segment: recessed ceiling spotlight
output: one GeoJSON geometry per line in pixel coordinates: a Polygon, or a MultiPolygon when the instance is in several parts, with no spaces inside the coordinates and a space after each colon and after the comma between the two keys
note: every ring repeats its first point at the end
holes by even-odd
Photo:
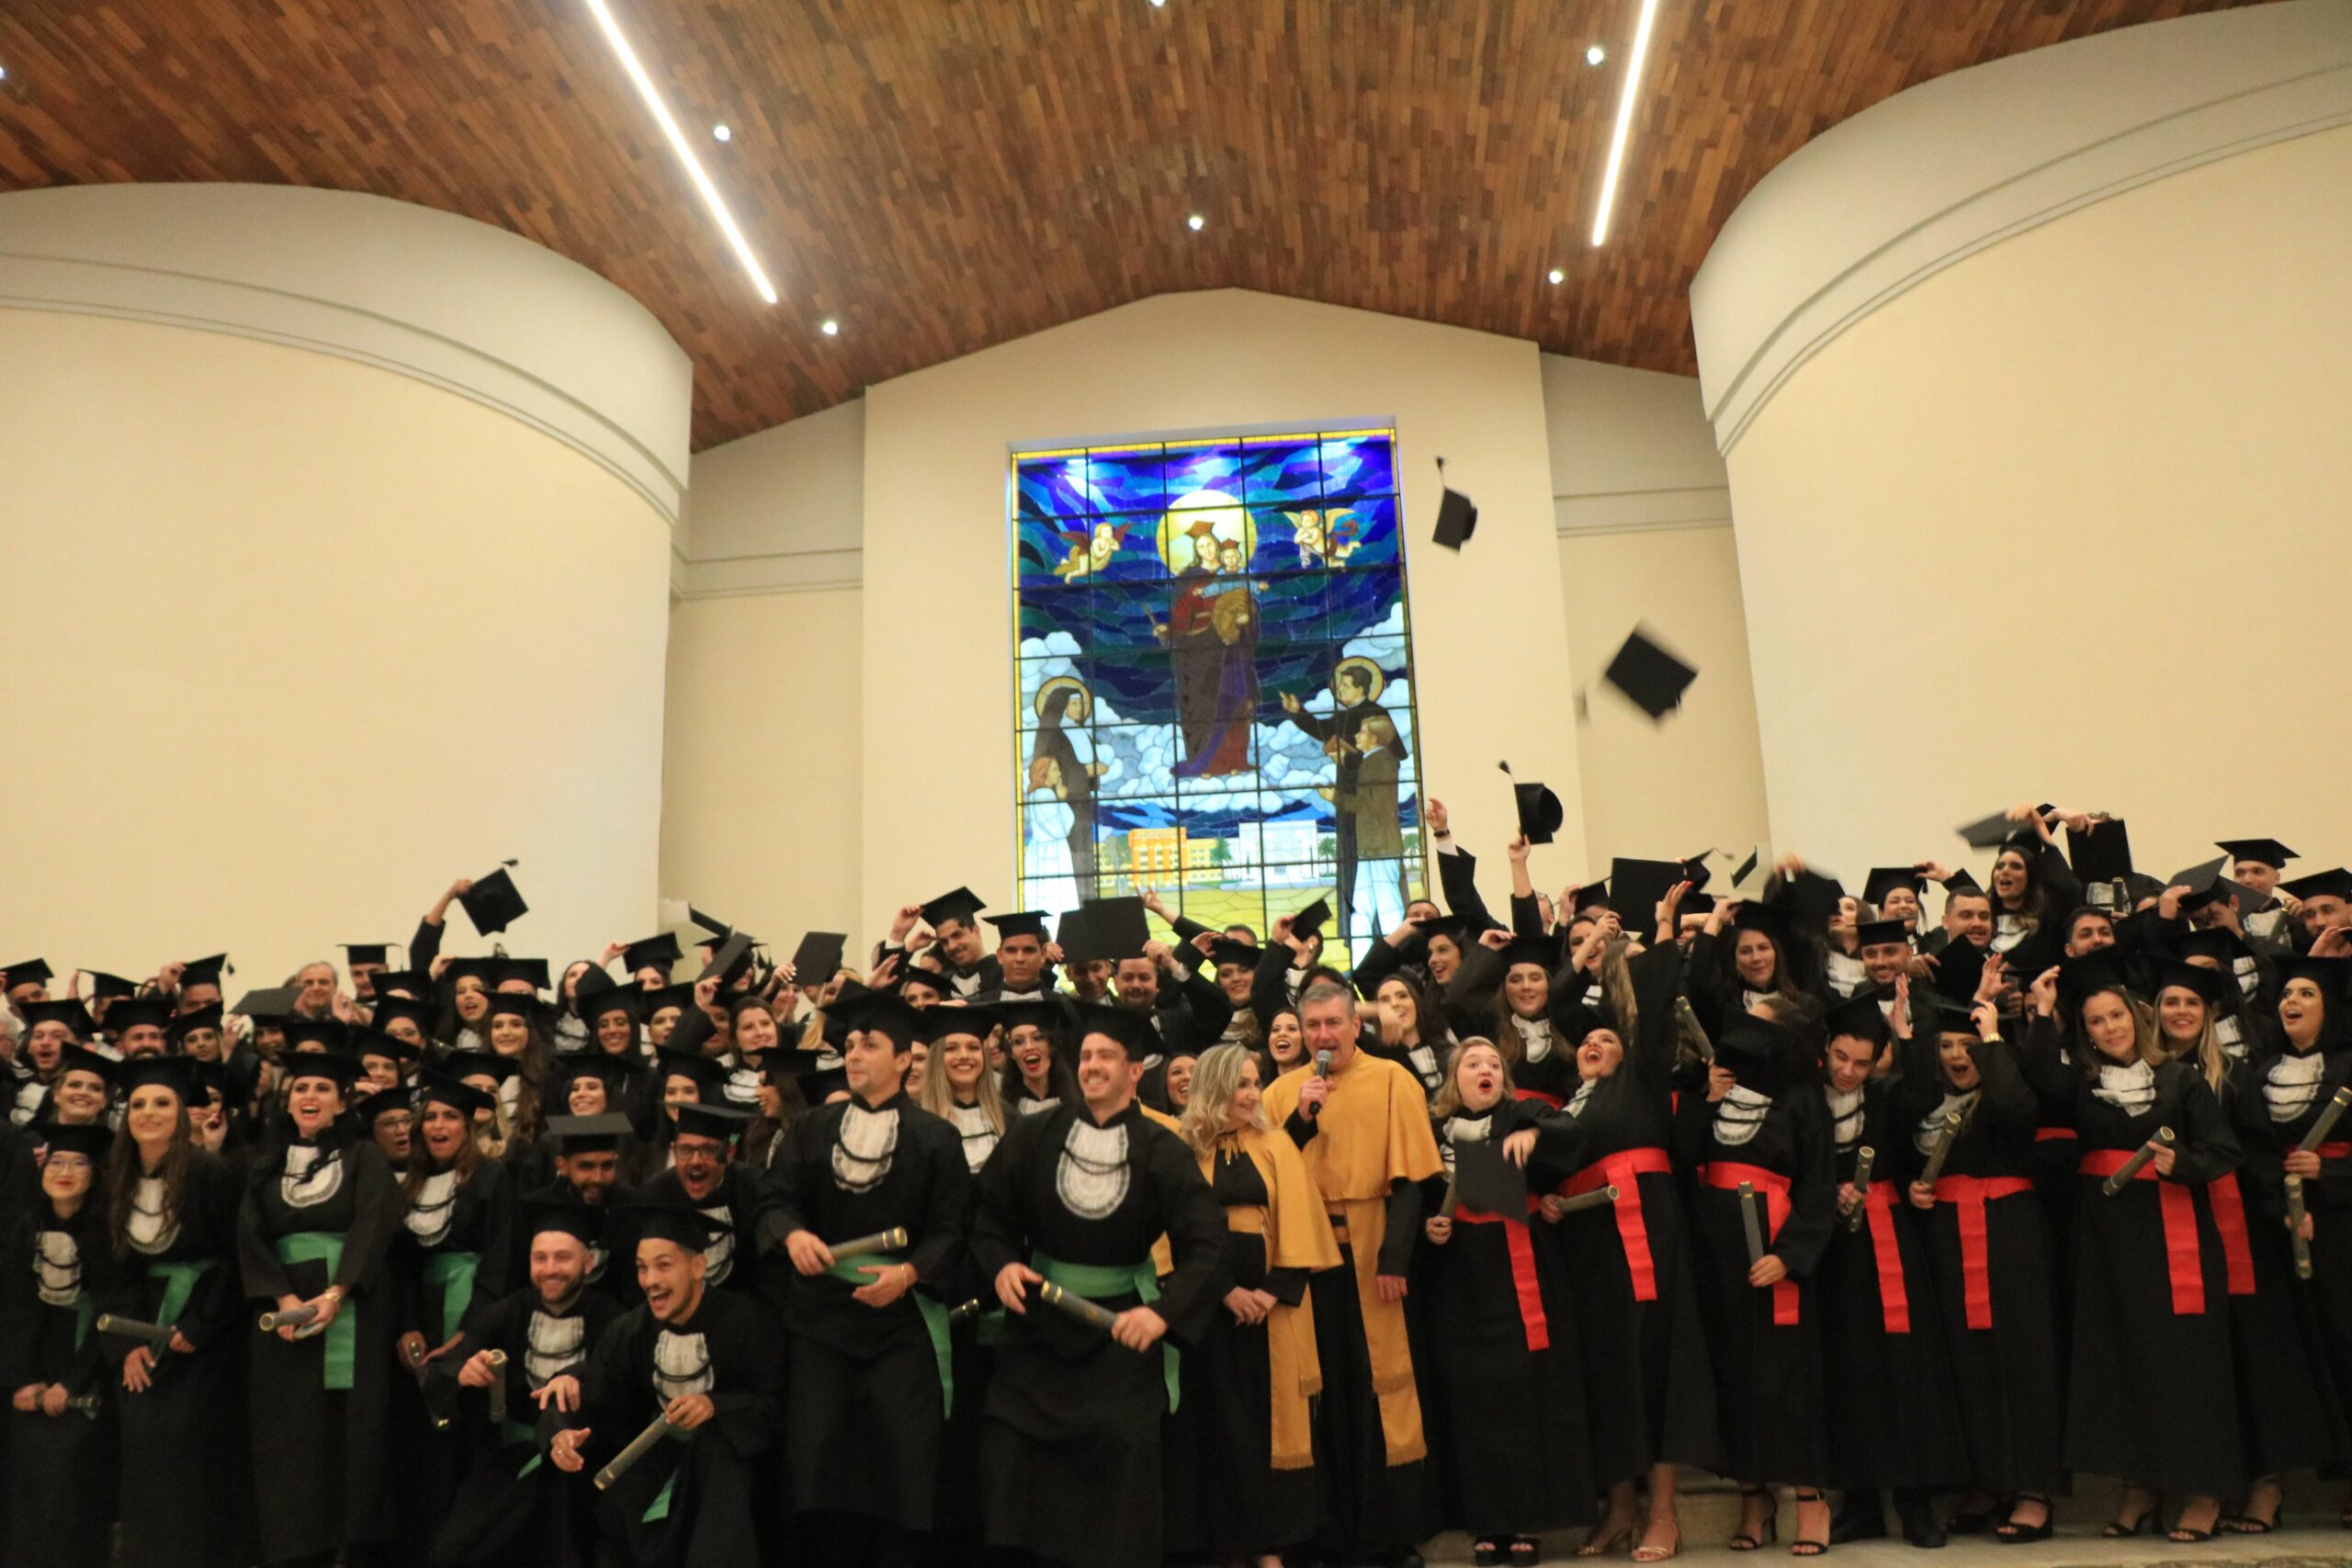
{"type": "Polygon", "coordinates": [[[1149,0],[1149,2],[1154,8],[1163,8],[1167,3],[1167,0],[1149,0]]]}
{"type": "Polygon", "coordinates": [[[1594,43],[1589,47],[1585,53],[1585,58],[1589,65],[1597,66],[1602,63],[1606,58],[1606,51],[1603,46],[1599,43],[1594,43]]]}
{"type": "Polygon", "coordinates": [[[729,142],[731,139],[731,128],[727,124],[723,122],[713,125],[711,134],[715,140],[721,142],[729,142]]]}
{"type": "Polygon", "coordinates": [[[839,335],[840,329],[838,321],[832,319],[827,319],[820,324],[820,330],[825,336],[835,336],[839,335]]]}
{"type": "Polygon", "coordinates": [[[1550,284],[1556,286],[1562,284],[1566,278],[1563,269],[1554,268],[1547,273],[1547,279],[1550,284]]]}
{"type": "Polygon", "coordinates": [[[1187,218],[1187,227],[1193,231],[1199,231],[1204,229],[1205,221],[1204,215],[1195,213],[1187,218]]]}

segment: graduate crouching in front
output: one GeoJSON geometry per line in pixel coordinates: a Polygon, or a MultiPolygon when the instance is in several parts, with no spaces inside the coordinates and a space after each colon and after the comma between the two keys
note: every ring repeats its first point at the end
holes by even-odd
{"type": "Polygon", "coordinates": [[[1197,1344],[1202,1314],[1210,1311],[1226,1228],[1218,1203],[1181,1137],[1147,1119],[1135,1097],[1157,1038],[1148,1013],[1089,1005],[1077,1022],[1079,1101],[1015,1121],[983,1171],[972,1249],[1009,1315],[989,1393],[980,1455],[989,1545],[1041,1562],[1102,1568],[1155,1568],[1161,1559],[1161,1425],[1177,1386],[1171,1330],[1197,1344]],[[1165,1234],[1174,1266],[1164,1280],[1154,1278],[1152,1247],[1165,1234]]]}
{"type": "Polygon", "coordinates": [[[749,1294],[709,1287],[707,1249],[724,1224],[681,1203],[639,1203],[626,1216],[635,1241],[637,1276],[645,1299],[607,1329],[591,1355],[578,1415],[549,1438],[548,1456],[567,1474],[605,1464],[595,1514],[604,1557],[637,1568],[752,1568],[760,1562],[758,1519],[771,1508],[761,1482],[781,1431],[782,1355],[772,1316],[749,1294]],[[623,1470],[617,1462],[650,1433],[657,1433],[623,1470]]]}

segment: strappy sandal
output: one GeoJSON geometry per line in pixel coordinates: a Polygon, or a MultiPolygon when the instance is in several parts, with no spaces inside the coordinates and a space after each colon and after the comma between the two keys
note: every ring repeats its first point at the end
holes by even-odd
{"type": "MultiPolygon", "coordinates": [[[[1744,1529],[1734,1535],[1727,1543],[1730,1550],[1736,1551],[1754,1551],[1777,1540],[1777,1512],[1767,1511],[1759,1533],[1753,1533],[1744,1529]]],[[[1743,1505],[1749,1498],[1770,1495],[1768,1487],[1743,1487],[1739,1488],[1743,1505]]]]}
{"type": "MultiPolygon", "coordinates": [[[[2271,1517],[2267,1520],[2242,1507],[2240,1512],[2222,1514],[2216,1521],[2219,1532],[2238,1535],[2261,1535],[2274,1532],[2279,1528],[2278,1517],[2283,1510],[2284,1499],[2283,1489],[2274,1481],[2256,1482],[2256,1490],[2267,1485],[2277,1495],[2273,1501],[2271,1517]]],[[[2250,1505],[2254,1495],[2250,1493],[2245,1502],[2250,1505]]]]}
{"type": "Polygon", "coordinates": [[[1620,1529],[1604,1536],[1598,1528],[1576,1551],[1578,1557],[1595,1557],[1611,1555],[1634,1539],[1637,1528],[1636,1522],[1628,1522],[1620,1529]]]}
{"type": "Polygon", "coordinates": [[[1507,1549],[1507,1561],[1514,1568],[1537,1568],[1543,1559],[1540,1539],[1521,1536],[1512,1540],[1507,1549]]]}
{"type": "Polygon", "coordinates": [[[2201,1529],[2187,1527],[2177,1523],[2164,1534],[2166,1540],[2176,1544],[2194,1544],[2207,1542],[2213,1540],[2221,1521],[2220,1508],[2216,1504],[2214,1526],[2201,1529]]]}
{"type": "Polygon", "coordinates": [[[1673,1539],[1671,1544],[1662,1549],[1638,1544],[1631,1553],[1632,1561],[1643,1563],[1653,1563],[1666,1562],[1679,1555],[1682,1545],[1682,1537],[1678,1519],[1673,1528],[1673,1539]]]}
{"type": "Polygon", "coordinates": [[[1994,1528],[1992,1534],[2003,1545],[2031,1544],[2050,1540],[2053,1533],[2054,1511],[2047,1495],[2020,1492],[2011,1506],[2030,1503],[2041,1505],[2045,1516],[2038,1525],[2029,1526],[2019,1524],[2013,1518],[2004,1521],[1994,1528]]]}
{"type": "MultiPolygon", "coordinates": [[[[1799,1537],[1792,1542],[1790,1551],[1792,1557],[1814,1558],[1826,1554],[1830,1549],[1830,1543],[1826,1540],[1799,1537]]],[[[1793,1500],[1800,1506],[1809,1504],[1826,1504],[1826,1495],[1818,1491],[1798,1490],[1793,1495],[1793,1500]]]]}
{"type": "Polygon", "coordinates": [[[2133,1538],[2146,1532],[2156,1511],[2156,1501],[2152,1494],[2142,1488],[2126,1488],[2126,1503],[2134,1491],[2149,1498],[2143,1508],[2127,1524],[2120,1517],[2103,1526],[2102,1536],[2107,1539],[2121,1539],[2133,1538]]]}

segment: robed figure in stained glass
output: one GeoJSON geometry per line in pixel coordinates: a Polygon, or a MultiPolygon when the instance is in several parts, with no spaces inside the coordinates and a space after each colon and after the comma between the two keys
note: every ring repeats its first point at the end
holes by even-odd
{"type": "Polygon", "coordinates": [[[1261,693],[1257,671],[1258,613],[1246,571],[1247,543],[1239,538],[1219,538],[1217,519],[1183,513],[1227,498],[1204,491],[1172,509],[1164,526],[1171,566],[1179,568],[1169,623],[1155,629],[1169,647],[1183,754],[1173,770],[1178,778],[1193,779],[1253,773],[1250,741],[1261,693]]]}
{"type": "Polygon", "coordinates": [[[1027,774],[1027,792],[1049,792],[1047,812],[1067,814],[1062,832],[1069,848],[1071,883],[1066,901],[1044,906],[1054,908],[1072,908],[1096,892],[1096,781],[1105,771],[1105,764],[1080,750],[1092,749],[1082,728],[1091,715],[1091,694],[1082,683],[1067,676],[1046,682],[1035,699],[1039,728],[1034,734],[1027,774]]]}

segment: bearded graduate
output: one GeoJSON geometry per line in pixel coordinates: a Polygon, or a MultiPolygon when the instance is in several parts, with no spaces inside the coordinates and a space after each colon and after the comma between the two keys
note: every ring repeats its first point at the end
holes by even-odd
{"type": "Polygon", "coordinates": [[[594,1511],[603,1552],[637,1568],[754,1568],[761,1562],[758,1520],[775,1510],[763,1482],[781,1430],[782,1351],[773,1321],[754,1300],[708,1286],[707,1255],[717,1223],[695,1209],[673,1203],[639,1203],[628,1215],[642,1303],[621,1316],[597,1341],[582,1384],[581,1407],[549,1438],[548,1458],[568,1475],[615,1461],[657,1421],[672,1428],[600,1492],[594,1511]]]}
{"type": "Polygon", "coordinates": [[[1730,1543],[1735,1551],[1755,1551],[1777,1533],[1770,1482],[1793,1483],[1797,1505],[1795,1556],[1819,1555],[1827,1550],[1826,1437],[1819,1310],[1812,1278],[1836,1214],[1835,1168],[1828,1114],[1808,1052],[1795,1030],[1760,1017],[1733,1014],[1717,1041],[1705,1090],[1683,1094],[1675,1128],[1677,1161],[1692,1171],[1692,1229],[1701,1304],[1715,1372],[1719,1417],[1729,1473],[1742,1480],[1741,1526],[1730,1543]]]}
{"type": "Polygon", "coordinates": [[[1196,1343],[1220,1264],[1225,1228],[1218,1202],[1182,1138],[1146,1118],[1135,1096],[1157,1038],[1147,1012],[1092,1005],[1079,1017],[1078,1101],[1015,1121],[980,1176],[980,1203],[972,1240],[975,1259],[1008,1314],[980,1440],[989,1545],[1041,1562],[1102,1568],[1155,1568],[1161,1559],[1161,1424],[1178,1388],[1171,1330],[1196,1343]],[[1048,1299],[1063,1292],[1112,1315],[1108,1329],[1048,1299]],[[1153,1245],[1166,1235],[1173,1266],[1164,1280],[1154,1277],[1153,1245]]]}
{"type": "Polygon", "coordinates": [[[1169,1427],[1167,1550],[1171,1554],[1250,1562],[1269,1568],[1313,1535],[1319,1518],[1309,1401],[1323,1386],[1314,1337],[1309,1275],[1339,1268],[1340,1257],[1319,1195],[1295,1145],[1269,1126],[1262,1113],[1259,1057],[1245,1046],[1226,1043],[1201,1056],[1180,1129],[1225,1213],[1224,1294],[1197,1348],[1181,1360],[1182,1402],[1169,1427]]]}
{"type": "Polygon", "coordinates": [[[606,1292],[592,1288],[587,1278],[591,1257],[600,1252],[610,1211],[560,1199],[527,1201],[519,1226],[526,1250],[527,1284],[503,1296],[477,1295],[456,1342],[437,1364],[437,1376],[453,1381],[470,1463],[432,1543],[434,1568],[497,1568],[527,1563],[533,1568],[583,1568],[592,1557],[594,1489],[586,1477],[544,1462],[546,1442],[576,1419],[582,1398],[581,1380],[593,1348],[624,1311],[606,1292]],[[503,1418],[492,1419],[490,1398],[494,1386],[503,1392],[503,1418]]]}
{"type": "Polygon", "coordinates": [[[1309,984],[1298,1004],[1310,1065],[1283,1075],[1265,1092],[1266,1117],[1299,1145],[1332,1223],[1346,1277],[1313,1295],[1317,1348],[1326,1385],[1317,1409],[1317,1451],[1324,1495],[1324,1516],[1314,1549],[1352,1561],[1405,1560],[1430,1531],[1428,1448],[1404,1308],[1412,1258],[1424,1215],[1420,1184],[1443,1170],[1420,1086],[1406,1067],[1359,1050],[1354,998],[1340,982],[1309,984]]]}
{"type": "Polygon", "coordinates": [[[785,1154],[775,1166],[776,1216],[795,1273],[786,1297],[785,1322],[791,1348],[786,1444],[793,1497],[803,1517],[819,1516],[811,1558],[829,1564],[919,1565],[930,1529],[942,1426],[952,1393],[945,1305],[939,1300],[963,1249],[969,1174],[956,1128],[910,1101],[901,1086],[921,1021],[916,1010],[886,993],[867,993],[854,1004],[843,1061],[850,1098],[815,1109],[786,1130],[785,1154]],[[832,1247],[893,1231],[904,1233],[900,1244],[837,1258],[832,1247]]]}
{"type": "Polygon", "coordinates": [[[96,1337],[119,1382],[119,1414],[123,1472],[139,1478],[136,1506],[122,1511],[119,1562],[127,1568],[236,1568],[253,1561],[250,1474],[243,1431],[243,1358],[250,1334],[235,1264],[241,1182],[226,1162],[197,1145],[187,1109],[194,1092],[193,1063],[156,1056],[127,1066],[125,1125],[109,1158],[107,1205],[114,1278],[99,1300],[102,1311],[170,1331],[162,1344],[115,1333],[96,1337]]]}
{"type": "MultiPolygon", "coordinates": [[[[357,1062],[332,1052],[295,1052],[284,1058],[287,1134],[253,1169],[239,1213],[239,1247],[244,1293],[281,1314],[300,1316],[251,1339],[249,1414],[263,1561],[275,1563],[329,1559],[338,1553],[363,1562],[392,1539],[397,1526],[390,1450],[390,1391],[395,1317],[390,1303],[388,1254],[402,1205],[392,1172],[372,1143],[356,1138],[342,1118],[357,1062]]],[[[290,1026],[291,1038],[325,1028],[313,1021],[290,1026]]]]}
{"type": "Polygon", "coordinates": [[[38,1201],[12,1225],[0,1261],[0,1384],[9,1391],[5,1499],[6,1562],[49,1568],[103,1568],[107,1562],[113,1503],[114,1438],[100,1386],[106,1371],[90,1322],[94,1300],[105,1279],[110,1253],[99,1173],[111,1136],[104,1126],[51,1126],[38,1201]]]}

